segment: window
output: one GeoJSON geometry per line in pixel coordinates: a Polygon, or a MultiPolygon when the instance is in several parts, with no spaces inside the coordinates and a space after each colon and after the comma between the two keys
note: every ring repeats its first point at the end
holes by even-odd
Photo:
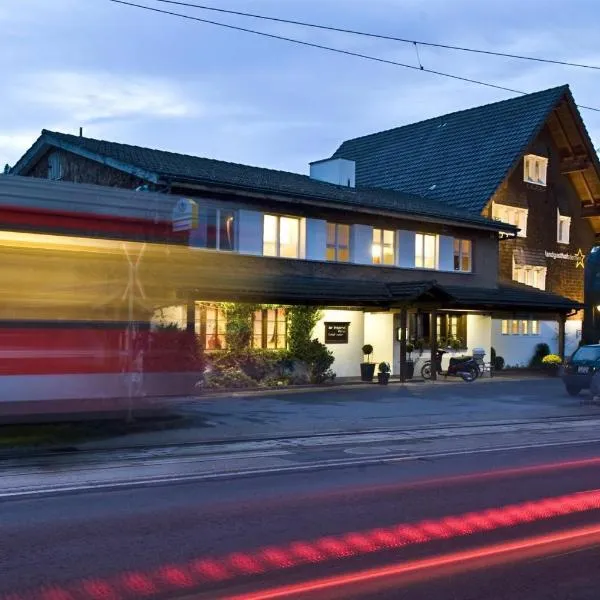
{"type": "Polygon", "coordinates": [[[394,265],[395,263],[395,232],[391,230],[386,230],[373,228],[372,255],[373,264],[394,265]]]}
{"type": "Polygon", "coordinates": [[[542,186],[546,186],[547,172],[548,159],[544,157],[531,154],[524,156],[524,181],[542,186]]]}
{"type": "Polygon", "coordinates": [[[417,233],[415,237],[415,267],[420,268],[433,269],[437,269],[437,236],[432,234],[423,234],[417,233]]]}
{"type": "Polygon", "coordinates": [[[63,176],[61,156],[58,152],[52,152],[48,157],[48,179],[53,180],[61,180],[63,176]]]}
{"type": "Polygon", "coordinates": [[[546,267],[537,267],[526,265],[517,265],[513,264],[513,280],[545,291],[546,282],[545,284],[546,276],[546,267]]]}
{"type": "Polygon", "coordinates": [[[502,335],[539,335],[539,320],[521,319],[520,320],[514,319],[504,319],[501,323],[501,331],[502,335]]]}
{"type": "Polygon", "coordinates": [[[299,258],[300,254],[300,218],[272,215],[264,215],[263,252],[264,256],[276,256],[286,258],[299,258]]]}
{"type": "Polygon", "coordinates": [[[287,345],[287,321],[286,310],[283,308],[275,308],[273,309],[264,309],[256,311],[254,315],[252,344],[254,348],[285,349],[287,345]]]}
{"type": "Polygon", "coordinates": [[[514,225],[519,228],[518,235],[520,237],[526,237],[527,230],[528,209],[507,206],[494,203],[492,209],[492,213],[493,219],[514,225]]]}
{"type": "Polygon", "coordinates": [[[561,215],[559,211],[557,211],[557,242],[565,244],[569,244],[570,238],[570,229],[571,219],[569,216],[565,216],[561,215]]]}
{"type": "Polygon", "coordinates": [[[472,253],[472,243],[470,240],[460,239],[454,239],[454,271],[469,272],[471,271],[472,253]]]}
{"type": "MultiPolygon", "coordinates": [[[[444,347],[458,341],[460,347],[466,347],[467,333],[467,314],[438,313],[437,322],[437,331],[438,345],[444,347]]],[[[413,342],[417,340],[422,340],[426,346],[430,343],[430,314],[426,312],[419,312],[417,313],[409,313],[408,318],[408,339],[413,342]]]]}
{"type": "Polygon", "coordinates": [[[350,258],[349,253],[350,227],[349,225],[331,223],[327,223],[327,238],[326,259],[329,261],[348,262],[350,258]]]}
{"type": "Polygon", "coordinates": [[[200,306],[198,323],[200,332],[200,342],[205,350],[217,350],[226,348],[226,315],[224,310],[220,306],[207,304],[200,306]]]}
{"type": "Polygon", "coordinates": [[[198,214],[198,226],[190,232],[189,245],[198,248],[214,249],[225,251],[233,251],[235,248],[235,211],[227,209],[204,207],[200,207],[198,214]]]}

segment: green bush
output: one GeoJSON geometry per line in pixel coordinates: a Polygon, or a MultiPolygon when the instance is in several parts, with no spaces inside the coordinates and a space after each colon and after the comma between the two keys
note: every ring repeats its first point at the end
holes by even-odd
{"type": "Polygon", "coordinates": [[[253,329],[253,316],[259,305],[252,304],[236,303],[224,303],[223,306],[226,316],[226,326],[225,335],[228,349],[234,353],[243,351],[249,348],[252,339],[253,329]]]}
{"type": "Polygon", "coordinates": [[[322,383],[335,378],[335,373],[329,369],[334,361],[333,353],[327,349],[327,347],[315,338],[303,347],[299,348],[295,358],[305,362],[309,369],[311,383],[322,383]]]}
{"type": "Polygon", "coordinates": [[[530,361],[529,366],[531,368],[540,368],[542,364],[544,357],[550,354],[550,349],[547,343],[538,343],[535,348],[534,354],[530,361]]]}
{"type": "Polygon", "coordinates": [[[239,369],[256,382],[261,382],[266,378],[283,376],[287,370],[291,369],[291,361],[288,352],[281,350],[259,349],[245,349],[234,353],[228,350],[209,353],[209,360],[214,370],[223,370],[229,368],[239,369]]]}
{"type": "Polygon", "coordinates": [[[244,373],[241,369],[233,367],[227,367],[221,370],[215,370],[210,372],[205,375],[203,388],[208,389],[227,389],[250,388],[258,387],[258,383],[253,379],[244,373]]]}

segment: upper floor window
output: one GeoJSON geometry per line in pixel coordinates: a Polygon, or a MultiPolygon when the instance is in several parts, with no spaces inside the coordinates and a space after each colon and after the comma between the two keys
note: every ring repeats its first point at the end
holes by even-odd
{"type": "Polygon", "coordinates": [[[514,319],[504,319],[501,323],[501,331],[502,335],[532,335],[536,336],[539,335],[539,321],[537,320],[524,319],[520,320],[514,319]]]}
{"type": "Polygon", "coordinates": [[[492,217],[496,220],[511,224],[519,228],[518,237],[526,237],[527,233],[527,225],[528,209],[513,207],[494,203],[492,210],[492,217]]]}
{"type": "Polygon", "coordinates": [[[202,346],[205,350],[218,350],[226,348],[226,313],[219,305],[199,305],[199,312],[197,322],[197,332],[199,329],[199,339],[202,346]]]}
{"type": "Polygon", "coordinates": [[[461,239],[454,239],[454,271],[471,272],[472,268],[472,244],[471,240],[461,239]]]}
{"type": "Polygon", "coordinates": [[[198,226],[190,232],[189,244],[194,247],[227,251],[233,251],[235,248],[235,211],[228,209],[201,207],[198,212],[198,226]]]}
{"type": "Polygon", "coordinates": [[[529,154],[524,156],[524,181],[539,185],[546,186],[547,172],[548,159],[537,155],[529,154]]]}
{"type": "Polygon", "coordinates": [[[287,344],[287,321],[286,310],[283,308],[274,308],[272,309],[263,309],[259,310],[254,313],[252,346],[256,348],[285,349],[287,344]]]}
{"type": "Polygon", "coordinates": [[[415,236],[415,267],[420,268],[433,269],[437,268],[437,236],[433,234],[425,234],[417,233],[415,236]]]}
{"type": "Polygon", "coordinates": [[[372,244],[372,258],[373,264],[394,265],[395,263],[395,232],[392,230],[387,230],[375,228],[373,229],[372,244]]]}
{"type": "Polygon", "coordinates": [[[52,152],[48,157],[48,179],[53,180],[60,180],[63,176],[61,156],[58,152],[52,152]]]}
{"type": "Polygon", "coordinates": [[[263,242],[263,254],[266,256],[272,256],[288,258],[300,258],[300,218],[265,214],[264,219],[263,242]]]}
{"type": "Polygon", "coordinates": [[[557,242],[565,244],[569,244],[570,240],[570,233],[571,217],[562,215],[557,210],[557,242]]]}
{"type": "Polygon", "coordinates": [[[513,267],[513,280],[543,290],[546,288],[546,267],[539,267],[527,265],[515,265],[513,267]]]}
{"type": "Polygon", "coordinates": [[[328,261],[348,262],[350,259],[350,253],[349,249],[350,243],[350,227],[349,225],[327,222],[327,238],[326,257],[328,261]]]}

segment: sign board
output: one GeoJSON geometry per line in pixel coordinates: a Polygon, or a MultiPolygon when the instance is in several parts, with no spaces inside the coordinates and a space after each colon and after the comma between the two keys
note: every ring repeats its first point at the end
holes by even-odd
{"type": "Polygon", "coordinates": [[[347,344],[349,340],[349,322],[324,322],[325,330],[325,344],[347,344]]]}
{"type": "Polygon", "coordinates": [[[173,231],[178,232],[193,229],[198,225],[198,204],[193,200],[185,198],[180,198],[177,202],[173,210],[172,215],[173,231]]]}
{"type": "Polygon", "coordinates": [[[573,254],[562,252],[555,252],[545,251],[545,257],[550,258],[556,260],[560,259],[565,260],[572,261],[576,262],[576,268],[584,268],[585,259],[585,255],[581,249],[578,249],[577,253],[573,254]]]}

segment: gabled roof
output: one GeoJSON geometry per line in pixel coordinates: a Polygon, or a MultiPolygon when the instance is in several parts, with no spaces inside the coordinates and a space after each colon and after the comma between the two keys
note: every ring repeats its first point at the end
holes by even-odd
{"type": "Polygon", "coordinates": [[[539,132],[555,107],[565,98],[571,102],[573,111],[583,127],[582,132],[591,147],[591,143],[567,85],[453,113],[343,142],[333,156],[356,161],[356,186],[382,187],[425,196],[480,215],[493,194],[539,132]]]}
{"type": "Polygon", "coordinates": [[[376,210],[408,218],[441,222],[447,222],[496,231],[516,232],[515,227],[475,215],[469,214],[440,202],[436,202],[408,193],[379,189],[358,189],[322,182],[305,175],[187,155],[43,130],[41,136],[12,169],[11,174],[24,175],[46,151],[53,147],[66,150],[124,171],[151,182],[170,182],[206,185],[234,190],[284,196],[291,200],[298,199],[316,200],[329,203],[332,208],[341,208],[364,212],[376,210]]]}

